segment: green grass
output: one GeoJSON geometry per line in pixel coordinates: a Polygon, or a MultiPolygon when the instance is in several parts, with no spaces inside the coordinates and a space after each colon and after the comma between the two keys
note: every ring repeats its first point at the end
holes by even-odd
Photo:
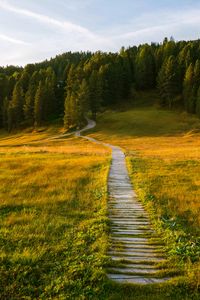
{"type": "Polygon", "coordinates": [[[113,266],[106,255],[109,245],[109,221],[106,214],[107,204],[107,179],[110,160],[110,152],[107,148],[76,138],[70,138],[51,141],[44,140],[61,131],[59,127],[37,132],[25,132],[8,135],[1,132],[0,149],[0,299],[6,300],[37,299],[54,299],[141,300],[180,300],[198,299],[198,262],[193,262],[192,257],[196,255],[196,248],[189,242],[198,236],[197,230],[199,207],[200,172],[199,167],[200,157],[199,120],[183,113],[170,112],[155,107],[145,106],[148,98],[152,104],[152,95],[143,94],[140,107],[137,102],[117,111],[106,112],[99,116],[97,127],[92,136],[122,147],[126,153],[129,170],[135,188],[140,198],[145,204],[150,213],[156,228],[163,235],[173,266],[174,275],[180,268],[183,276],[166,283],[147,286],[133,285],[118,285],[111,282],[106,278],[106,266],[113,266]],[[181,234],[180,244],[176,244],[176,237],[180,238],[181,234]]]}
{"type": "Polygon", "coordinates": [[[0,148],[1,167],[0,172],[0,250],[0,299],[71,299],[75,297],[82,299],[93,298],[101,293],[101,285],[105,280],[105,271],[103,267],[107,260],[106,253],[108,245],[108,221],[106,216],[107,180],[110,153],[102,147],[74,138],[54,143],[40,144],[27,148],[13,149],[11,139],[9,146],[0,148]]]}
{"type": "MultiPolygon", "coordinates": [[[[98,124],[91,136],[114,145],[120,146],[125,150],[129,172],[135,189],[139,198],[144,204],[150,215],[155,228],[161,235],[165,243],[171,266],[184,273],[183,285],[189,285],[192,289],[197,290],[199,286],[200,275],[199,271],[200,267],[199,261],[200,247],[199,233],[200,223],[200,200],[200,120],[193,116],[180,112],[167,111],[155,106],[144,105],[147,95],[142,94],[142,106],[131,105],[125,110],[119,109],[119,111],[108,111],[103,114],[99,115],[98,124]]],[[[176,292],[174,290],[173,299],[176,299],[176,292]]]]}

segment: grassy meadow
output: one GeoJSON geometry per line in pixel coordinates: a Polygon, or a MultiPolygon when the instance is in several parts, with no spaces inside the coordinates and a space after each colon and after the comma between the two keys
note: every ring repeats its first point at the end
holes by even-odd
{"type": "Polygon", "coordinates": [[[145,95],[140,95],[145,102],[139,106],[134,104],[116,111],[107,111],[99,116],[96,128],[89,134],[97,139],[121,146],[125,151],[130,174],[139,197],[145,204],[150,213],[154,225],[164,238],[171,263],[184,272],[184,276],[165,283],[151,286],[129,285],[118,285],[109,281],[106,277],[106,267],[111,262],[106,254],[109,247],[109,221],[107,217],[107,179],[110,163],[110,149],[72,136],[55,139],[50,138],[62,132],[59,126],[44,128],[37,132],[28,131],[9,135],[0,131],[0,300],[45,299],[63,300],[67,299],[136,300],[181,300],[198,299],[197,289],[198,285],[198,240],[200,181],[200,122],[197,118],[181,113],[171,112],[148,106],[145,95]]]}
{"type": "Polygon", "coordinates": [[[33,133],[30,137],[30,144],[26,133],[19,136],[8,136],[1,139],[0,146],[0,258],[0,299],[71,299],[75,298],[84,299],[99,294],[101,284],[105,279],[105,271],[102,267],[106,260],[108,221],[106,215],[107,185],[107,179],[110,157],[110,152],[105,148],[77,138],[71,138],[32,144],[31,141],[40,140],[42,133],[33,133]]]}
{"type": "MultiPolygon", "coordinates": [[[[171,264],[181,269],[185,272],[185,281],[198,288],[200,281],[200,266],[199,262],[200,246],[199,234],[200,220],[200,120],[194,116],[188,115],[182,112],[176,112],[160,109],[156,102],[154,106],[147,101],[148,97],[143,93],[138,95],[138,99],[142,98],[139,106],[137,100],[125,108],[120,109],[116,111],[108,111],[100,115],[98,119],[97,126],[91,136],[114,145],[118,145],[125,151],[129,170],[135,190],[149,212],[155,227],[161,234],[166,244],[166,249],[171,260],[171,264]]],[[[156,100],[156,94],[151,94],[151,102],[156,100]]]]}

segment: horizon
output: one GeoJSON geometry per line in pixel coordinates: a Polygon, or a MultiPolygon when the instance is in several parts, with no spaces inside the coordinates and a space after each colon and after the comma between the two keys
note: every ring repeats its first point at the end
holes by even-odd
{"type": "Polygon", "coordinates": [[[0,0],[0,15],[2,23],[0,34],[0,49],[2,54],[0,58],[0,66],[14,65],[17,66],[24,66],[30,63],[37,63],[67,52],[94,52],[98,51],[107,52],[118,52],[122,46],[126,48],[146,43],[161,43],[165,37],[170,38],[172,35],[176,41],[187,40],[199,40],[198,28],[200,25],[200,2],[193,0],[187,0],[179,1],[165,0],[157,4],[155,0],[147,1],[134,1],[126,0],[122,3],[117,1],[112,0],[108,3],[104,0],[86,0],[82,1],[78,0],[70,1],[58,0],[56,4],[51,0],[44,0],[42,4],[37,0],[35,1],[31,0],[27,4],[25,0],[21,0],[19,5],[19,0],[0,0]]]}
{"type": "MultiPolygon", "coordinates": [[[[54,56],[48,58],[44,58],[43,60],[22,64],[24,65],[10,64],[4,65],[0,65],[1,68],[5,68],[11,66],[16,67],[23,68],[27,65],[32,64],[38,64],[42,63],[46,61],[50,61],[50,60],[67,53],[79,53],[83,52],[87,53],[88,52],[92,54],[92,55],[99,52],[102,53],[119,53],[122,48],[125,48],[125,50],[132,47],[137,46],[137,47],[141,45],[141,46],[146,44],[150,45],[153,43],[159,44],[158,45],[163,43],[165,38],[167,38],[169,42],[171,38],[172,40],[173,38],[173,36],[169,37],[164,37],[162,41],[159,43],[155,42],[145,43],[137,45],[129,45],[128,47],[124,47],[123,45],[117,50],[119,51],[104,51],[100,50],[92,51],[87,50],[85,51],[80,50],[75,51],[71,51],[69,50],[65,52],[55,54],[54,56]]],[[[200,40],[200,39],[195,39],[197,40],[175,40],[175,42],[179,42],[183,41],[188,42],[192,41],[191,42],[200,40]]]]}

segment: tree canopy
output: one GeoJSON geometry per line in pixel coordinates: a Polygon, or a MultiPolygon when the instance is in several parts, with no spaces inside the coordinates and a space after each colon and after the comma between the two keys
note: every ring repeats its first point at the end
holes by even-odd
{"type": "Polygon", "coordinates": [[[85,113],[90,110],[94,119],[102,107],[113,106],[123,103],[131,98],[133,90],[141,90],[158,89],[160,96],[160,104],[171,109],[175,106],[180,105],[188,112],[200,116],[200,40],[176,42],[172,39],[165,38],[162,44],[147,44],[122,49],[117,53],[109,53],[99,52],[93,53],[87,52],[65,53],[50,60],[35,64],[29,64],[23,68],[10,66],[0,68],[0,127],[9,130],[16,128],[23,128],[27,126],[39,126],[55,118],[63,118],[66,129],[83,126],[85,113]]]}

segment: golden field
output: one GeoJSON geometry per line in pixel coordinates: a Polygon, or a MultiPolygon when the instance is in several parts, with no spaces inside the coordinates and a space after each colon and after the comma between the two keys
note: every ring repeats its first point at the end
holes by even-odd
{"type": "Polygon", "coordinates": [[[27,134],[5,136],[1,139],[0,146],[0,256],[1,263],[0,272],[0,299],[63,299],[63,297],[75,297],[78,293],[83,299],[89,288],[91,294],[99,294],[98,283],[105,279],[105,272],[102,268],[107,245],[107,222],[106,211],[107,189],[107,179],[110,157],[109,150],[101,146],[73,137],[41,142],[41,133],[31,133],[29,139],[27,134]],[[88,283],[83,282],[89,277],[88,283]],[[83,283],[79,280],[81,276],[83,283]]]}
{"type": "Polygon", "coordinates": [[[161,210],[170,212],[171,216],[183,215],[186,213],[191,226],[197,229],[200,224],[200,145],[200,120],[195,117],[180,113],[173,112],[150,107],[137,107],[125,111],[107,112],[99,117],[98,124],[92,137],[120,146],[125,151],[130,171],[133,176],[133,183],[136,184],[137,177],[140,177],[140,191],[148,185],[149,193],[162,202],[158,207],[161,210]],[[136,161],[132,165],[131,161],[136,161]]]}

